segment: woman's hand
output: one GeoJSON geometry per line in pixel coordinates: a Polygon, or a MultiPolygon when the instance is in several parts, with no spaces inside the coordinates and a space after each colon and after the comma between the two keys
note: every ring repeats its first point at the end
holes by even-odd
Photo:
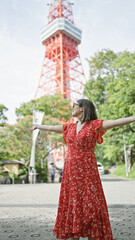
{"type": "Polygon", "coordinates": [[[28,129],[30,130],[28,131],[32,131],[31,132],[37,129],[38,129],[37,125],[33,125],[33,127],[28,129]]]}

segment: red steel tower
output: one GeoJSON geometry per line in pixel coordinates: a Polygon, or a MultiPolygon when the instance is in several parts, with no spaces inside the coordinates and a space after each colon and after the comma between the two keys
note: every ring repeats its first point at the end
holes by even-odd
{"type": "Polygon", "coordinates": [[[59,93],[63,94],[64,98],[69,98],[73,102],[82,96],[84,85],[86,81],[79,54],[78,47],[81,41],[81,30],[75,26],[73,18],[72,8],[72,4],[67,0],[53,0],[50,4],[48,20],[48,25],[42,29],[41,36],[42,43],[45,47],[45,54],[41,73],[37,89],[36,88],[35,99],[39,98],[44,95],[51,95],[55,93],[59,93]]]}

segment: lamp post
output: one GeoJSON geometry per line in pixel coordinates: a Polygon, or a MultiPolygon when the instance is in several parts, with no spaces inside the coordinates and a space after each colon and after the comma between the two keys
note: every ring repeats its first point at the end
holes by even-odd
{"type": "Polygon", "coordinates": [[[128,178],[128,171],[127,160],[126,147],[125,141],[124,128],[123,131],[123,137],[124,151],[124,155],[125,161],[126,171],[126,175],[128,178]]]}
{"type": "MultiPolygon", "coordinates": [[[[35,185],[36,181],[36,177],[37,173],[36,175],[35,162],[35,152],[36,142],[39,131],[39,129],[37,129],[33,131],[32,142],[31,156],[30,161],[29,177],[29,181],[32,185],[33,182],[35,185]]],[[[33,125],[38,124],[40,125],[42,122],[44,114],[44,112],[39,111],[35,111],[33,108],[33,125]]]]}

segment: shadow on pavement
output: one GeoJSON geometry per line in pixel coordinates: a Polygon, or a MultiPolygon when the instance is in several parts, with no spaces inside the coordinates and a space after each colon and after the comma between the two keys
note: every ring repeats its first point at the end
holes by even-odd
{"type": "Polygon", "coordinates": [[[135,217],[135,205],[125,204],[115,204],[111,205],[108,205],[110,219],[113,233],[114,240],[134,240],[135,238],[135,227],[134,223],[135,217]]]}
{"type": "Polygon", "coordinates": [[[26,208],[21,206],[21,208],[18,208],[18,204],[17,203],[17,207],[11,207],[10,209],[8,204],[8,208],[1,208],[3,214],[1,215],[0,220],[0,240],[7,240],[11,239],[24,240],[32,240],[36,239],[45,240],[54,240],[55,238],[52,233],[55,222],[55,219],[56,213],[50,204],[50,208],[39,208],[39,206],[26,208]]]}
{"type": "MultiPolygon", "coordinates": [[[[1,240],[17,239],[18,240],[32,240],[36,239],[45,240],[54,240],[56,239],[52,232],[54,227],[57,209],[57,205],[53,204],[36,204],[38,205],[30,204],[1,204],[0,228],[0,232],[1,240]]],[[[112,205],[108,205],[109,213],[113,234],[114,240],[135,240],[135,227],[134,223],[135,217],[135,205],[125,204],[127,205],[121,204],[114,204],[112,205]]],[[[85,240],[83,237],[79,240],[85,240]]]]}
{"type": "Polygon", "coordinates": [[[110,175],[112,176],[108,175],[100,175],[102,182],[116,182],[125,181],[129,181],[129,179],[120,178],[116,176],[110,175]]]}

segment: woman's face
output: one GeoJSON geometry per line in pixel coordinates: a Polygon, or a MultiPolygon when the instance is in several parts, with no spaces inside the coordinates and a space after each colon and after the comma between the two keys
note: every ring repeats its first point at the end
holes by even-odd
{"type": "Polygon", "coordinates": [[[80,117],[82,114],[83,110],[82,106],[81,108],[77,102],[76,101],[73,105],[72,110],[72,116],[75,117],[80,117]]]}

